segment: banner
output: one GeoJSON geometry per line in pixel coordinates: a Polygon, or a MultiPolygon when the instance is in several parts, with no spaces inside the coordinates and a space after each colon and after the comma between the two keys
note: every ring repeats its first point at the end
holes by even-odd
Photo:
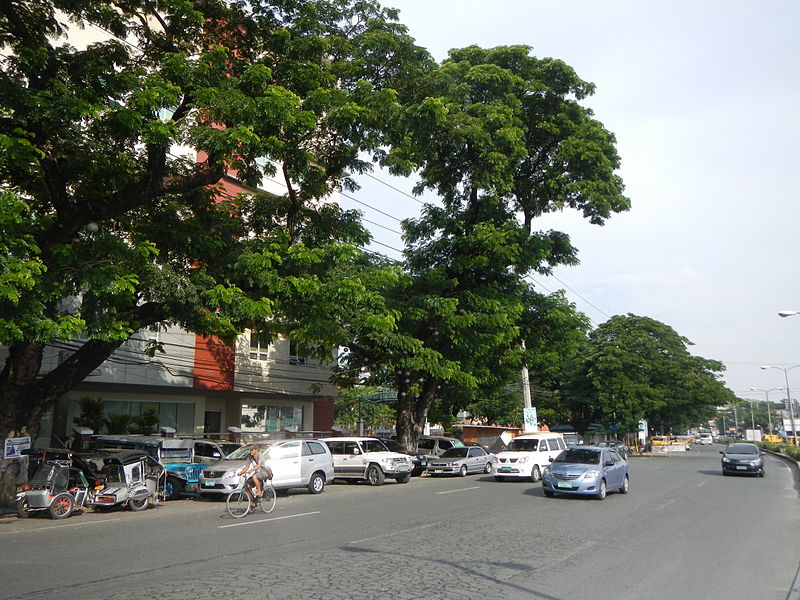
{"type": "Polygon", "coordinates": [[[538,431],[537,409],[534,407],[530,408],[523,408],[524,432],[534,432],[538,431]]]}
{"type": "Polygon", "coordinates": [[[22,455],[22,450],[29,449],[31,446],[31,437],[21,437],[19,438],[11,438],[5,439],[5,444],[3,457],[6,459],[11,459],[20,458],[22,455]]]}

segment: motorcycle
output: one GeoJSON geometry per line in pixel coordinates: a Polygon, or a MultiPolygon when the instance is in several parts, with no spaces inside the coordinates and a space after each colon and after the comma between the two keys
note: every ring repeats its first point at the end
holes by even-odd
{"type": "Polygon", "coordinates": [[[71,467],[70,462],[65,460],[48,460],[39,465],[29,483],[23,486],[20,492],[16,495],[15,502],[18,516],[22,518],[28,517],[32,512],[48,511],[53,519],[63,519],[69,517],[75,510],[81,510],[92,503],[92,491],[86,478],[82,471],[71,467]]]}

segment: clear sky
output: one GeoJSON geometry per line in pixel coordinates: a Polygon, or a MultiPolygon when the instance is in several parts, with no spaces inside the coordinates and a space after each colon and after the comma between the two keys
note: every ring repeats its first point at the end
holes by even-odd
{"type": "MultiPolygon", "coordinates": [[[[534,56],[559,58],[574,67],[580,77],[596,84],[596,93],[587,103],[601,122],[616,135],[631,211],[613,216],[604,227],[590,226],[574,211],[555,215],[540,224],[541,229],[557,228],[569,234],[580,252],[581,266],[558,268],[552,278],[537,277],[542,292],[565,289],[569,298],[598,325],[614,315],[631,313],[661,320],[694,343],[691,353],[725,363],[725,382],[739,397],[764,400],[764,392],[750,392],[751,387],[770,389],[784,386],[784,373],[776,369],[762,370],[758,366],[770,364],[785,368],[800,364],[800,316],[779,318],[778,310],[800,309],[798,231],[800,204],[797,200],[800,149],[800,2],[794,0],[739,1],[569,0],[501,0],[491,3],[468,0],[386,0],[383,5],[396,7],[415,40],[440,61],[452,47],[522,44],[532,47],[534,56]]],[[[351,196],[370,206],[342,198],[343,207],[361,209],[375,234],[376,250],[398,259],[401,243],[397,219],[417,215],[420,204],[372,178],[362,178],[363,189],[351,196]]],[[[800,398],[800,368],[788,372],[792,398],[800,398]]],[[[374,173],[376,177],[408,193],[413,183],[374,173]]],[[[778,401],[784,392],[774,391],[769,399],[778,401]]]]}

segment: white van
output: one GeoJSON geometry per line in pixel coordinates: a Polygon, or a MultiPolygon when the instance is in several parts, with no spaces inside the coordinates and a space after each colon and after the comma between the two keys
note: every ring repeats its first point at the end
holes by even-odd
{"type": "Polygon", "coordinates": [[[495,481],[502,481],[508,478],[524,479],[536,482],[541,479],[542,470],[551,463],[551,459],[555,459],[567,446],[561,433],[547,432],[536,432],[515,437],[503,450],[497,453],[498,460],[495,466],[495,481]]]}

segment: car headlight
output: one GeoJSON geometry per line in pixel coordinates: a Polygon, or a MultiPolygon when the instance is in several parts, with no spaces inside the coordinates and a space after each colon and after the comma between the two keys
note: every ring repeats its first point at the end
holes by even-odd
{"type": "Polygon", "coordinates": [[[592,479],[596,478],[600,476],[600,471],[596,469],[589,469],[584,473],[583,477],[586,479],[592,479]]]}
{"type": "Polygon", "coordinates": [[[524,457],[520,457],[518,461],[520,463],[527,463],[528,461],[528,457],[526,456],[522,456],[524,457]]]}
{"type": "Polygon", "coordinates": [[[727,457],[723,457],[722,460],[723,463],[727,463],[732,462],[727,457]]]}

